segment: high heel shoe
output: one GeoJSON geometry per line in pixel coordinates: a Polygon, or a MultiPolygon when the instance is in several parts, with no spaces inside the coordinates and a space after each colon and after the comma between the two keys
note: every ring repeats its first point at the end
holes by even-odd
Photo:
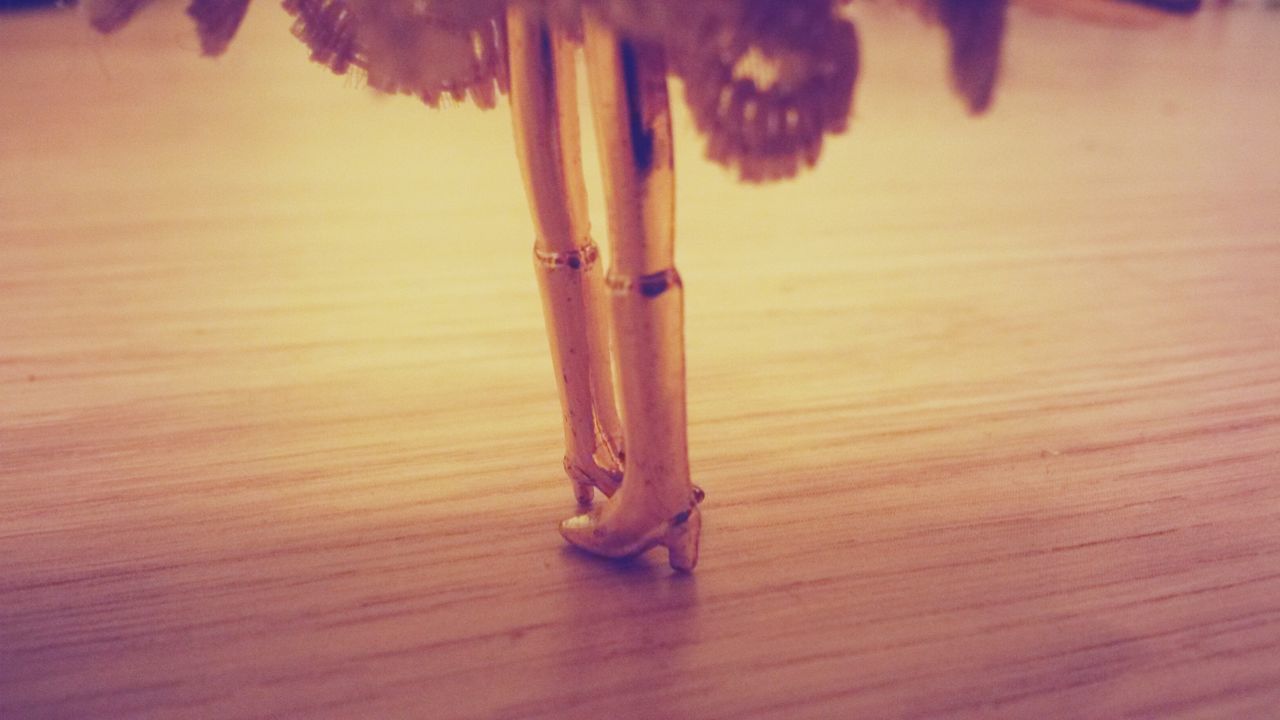
{"type": "Polygon", "coordinates": [[[577,461],[569,455],[564,456],[564,469],[572,484],[576,500],[580,506],[588,506],[592,503],[595,489],[599,490],[607,497],[612,497],[619,487],[623,478],[624,457],[621,448],[621,442],[614,439],[597,426],[595,451],[591,456],[577,461]]]}
{"type": "Polygon", "coordinates": [[[572,484],[578,505],[587,506],[593,502],[594,490],[598,489],[607,497],[611,497],[617,490],[622,480],[623,475],[621,470],[603,466],[599,461],[593,458],[582,464],[576,462],[568,455],[564,459],[564,469],[572,484]]]}
{"type": "Polygon", "coordinates": [[[560,533],[572,545],[594,554],[617,559],[634,557],[658,545],[668,548],[669,563],[673,569],[685,572],[693,570],[698,559],[701,524],[701,516],[698,505],[704,497],[703,491],[695,486],[688,507],[644,532],[638,534],[614,530],[604,515],[608,505],[597,505],[587,512],[565,520],[560,525],[560,533]]]}

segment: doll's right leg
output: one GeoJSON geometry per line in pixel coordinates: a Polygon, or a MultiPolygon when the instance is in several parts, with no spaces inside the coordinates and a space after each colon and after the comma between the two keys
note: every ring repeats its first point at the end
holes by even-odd
{"type": "Polygon", "coordinates": [[[614,398],[610,361],[607,299],[597,248],[590,236],[580,152],[574,56],[570,38],[527,10],[513,5],[507,19],[510,62],[510,94],[516,144],[536,233],[534,256],[563,414],[566,443],[565,466],[580,504],[591,503],[594,487],[611,496],[622,481],[623,435],[614,398]]]}
{"type": "Polygon", "coordinates": [[[597,555],[616,558],[634,556],[658,544],[666,547],[672,568],[691,571],[698,560],[702,492],[691,483],[687,444],[682,282],[674,264],[674,173],[671,119],[665,56],[661,47],[620,36],[595,7],[583,10],[585,54],[610,223],[611,266],[608,278],[621,405],[628,451],[626,479],[615,496],[562,523],[560,532],[571,544],[597,555]]]}

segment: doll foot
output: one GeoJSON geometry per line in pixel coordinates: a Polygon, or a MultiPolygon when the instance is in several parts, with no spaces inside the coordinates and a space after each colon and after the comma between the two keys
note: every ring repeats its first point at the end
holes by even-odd
{"type": "Polygon", "coordinates": [[[560,525],[560,533],[571,544],[585,551],[605,557],[618,559],[634,557],[658,545],[667,547],[671,568],[685,572],[693,570],[697,563],[701,525],[701,514],[697,505],[704,496],[700,489],[695,489],[689,507],[646,531],[638,534],[615,531],[603,516],[604,505],[597,506],[588,512],[565,520],[560,525]]]}
{"type": "Polygon", "coordinates": [[[580,463],[566,456],[564,460],[564,467],[573,487],[575,497],[579,505],[590,505],[593,501],[595,489],[599,489],[607,497],[611,497],[617,490],[622,480],[622,470],[605,467],[592,458],[580,463]]]}

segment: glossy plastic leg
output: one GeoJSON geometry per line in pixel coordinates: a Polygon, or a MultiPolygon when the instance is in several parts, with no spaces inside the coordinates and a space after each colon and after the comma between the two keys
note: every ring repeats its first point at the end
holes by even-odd
{"type": "Polygon", "coordinates": [[[674,265],[674,196],[670,107],[667,94],[665,61],[659,48],[621,39],[589,9],[584,11],[584,29],[589,79],[609,215],[612,264],[607,280],[626,448],[626,480],[609,501],[562,523],[561,532],[569,542],[587,551],[610,557],[631,556],[657,544],[668,548],[672,567],[689,571],[696,562],[701,520],[695,490],[690,480],[687,447],[682,283],[674,265]]]}
{"type": "Polygon", "coordinates": [[[590,238],[580,154],[573,48],[570,39],[524,7],[512,6],[508,15],[511,79],[511,101],[516,144],[536,232],[534,256],[563,415],[566,444],[565,466],[579,503],[589,504],[596,488],[612,496],[622,479],[622,430],[615,405],[609,351],[606,294],[596,246],[590,238]]]}

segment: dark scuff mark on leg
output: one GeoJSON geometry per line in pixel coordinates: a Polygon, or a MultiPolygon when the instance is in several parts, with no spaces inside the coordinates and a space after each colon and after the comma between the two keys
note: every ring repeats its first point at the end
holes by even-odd
{"type": "Polygon", "coordinates": [[[646,175],[652,166],[654,155],[654,139],[652,130],[647,127],[644,116],[644,103],[640,62],[636,49],[631,42],[621,42],[620,47],[620,57],[626,92],[628,121],[629,125],[632,155],[635,166],[641,176],[646,175]]]}

